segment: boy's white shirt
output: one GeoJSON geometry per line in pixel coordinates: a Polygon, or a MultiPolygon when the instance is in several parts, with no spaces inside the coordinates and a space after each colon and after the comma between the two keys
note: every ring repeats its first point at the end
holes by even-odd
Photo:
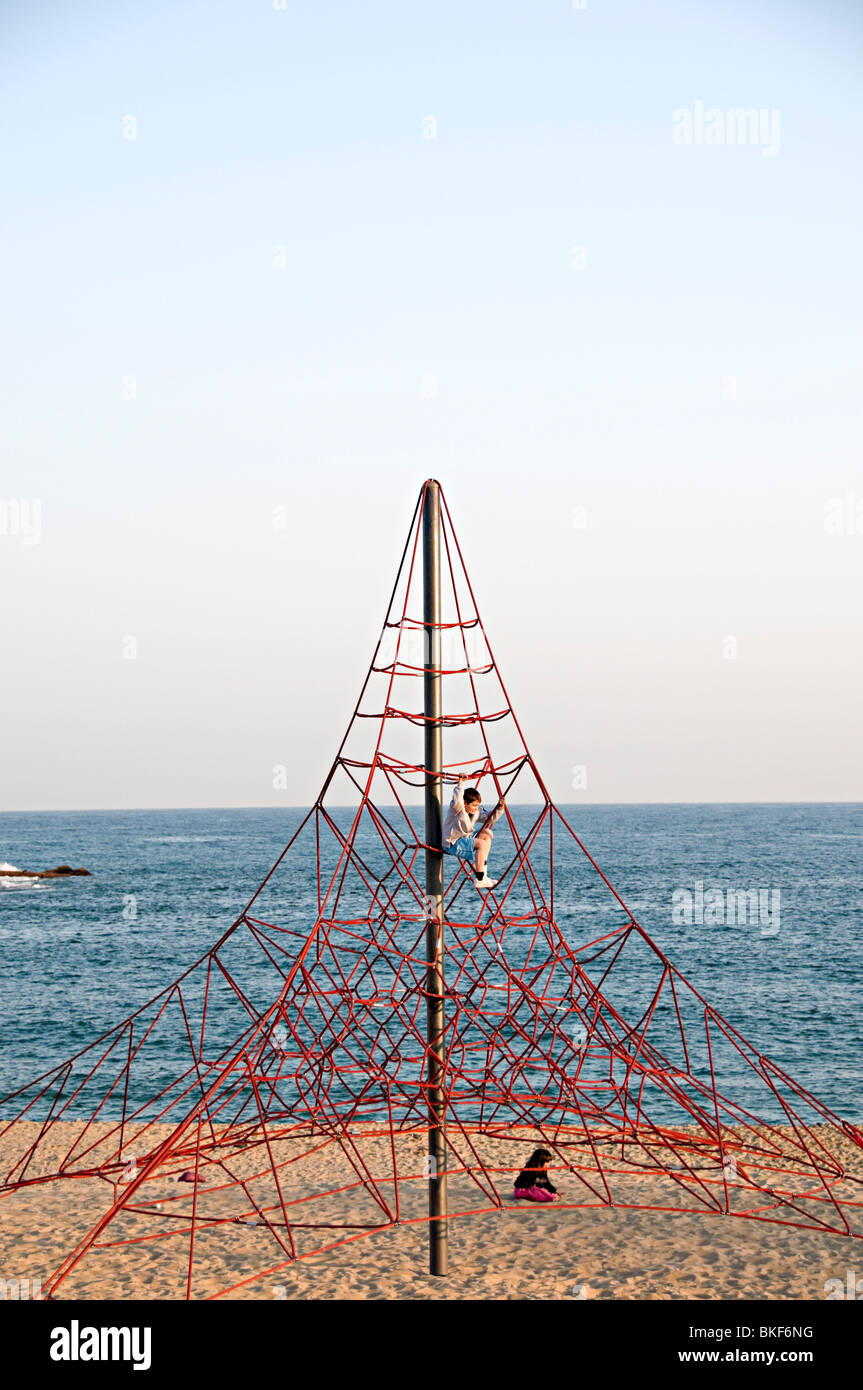
{"type": "Polygon", "coordinates": [[[443,828],[443,844],[451,845],[459,838],[476,830],[479,822],[486,817],[488,826],[493,825],[503,813],[503,809],[499,804],[490,810],[480,803],[476,812],[472,815],[468,812],[463,799],[463,791],[469,779],[460,779],[454,790],[443,828]]]}

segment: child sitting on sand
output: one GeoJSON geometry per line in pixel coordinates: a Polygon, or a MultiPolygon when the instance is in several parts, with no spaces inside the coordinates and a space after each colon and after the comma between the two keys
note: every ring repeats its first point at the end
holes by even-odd
{"type": "Polygon", "coordinates": [[[543,1203],[552,1202],[557,1199],[557,1191],[548,1177],[547,1168],[552,1158],[551,1152],[544,1148],[538,1148],[533,1152],[527,1164],[515,1180],[513,1196],[517,1199],[523,1199],[543,1203]]]}
{"type": "Polygon", "coordinates": [[[501,798],[492,812],[484,812],[479,791],[473,787],[466,787],[467,774],[460,774],[443,827],[442,851],[472,863],[476,889],[481,890],[493,888],[498,880],[488,878],[486,866],[493,836],[491,828],[503,813],[505,802],[501,798]],[[477,822],[484,813],[484,818],[478,831],[477,822]]]}

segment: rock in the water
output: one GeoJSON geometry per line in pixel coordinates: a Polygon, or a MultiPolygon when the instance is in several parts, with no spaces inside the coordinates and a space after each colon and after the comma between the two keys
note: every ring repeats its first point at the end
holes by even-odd
{"type": "Polygon", "coordinates": [[[74,876],[91,876],[90,871],[82,867],[73,870],[69,865],[62,865],[46,871],[31,871],[16,869],[0,869],[0,876],[7,877],[36,878],[48,878],[74,876]]]}

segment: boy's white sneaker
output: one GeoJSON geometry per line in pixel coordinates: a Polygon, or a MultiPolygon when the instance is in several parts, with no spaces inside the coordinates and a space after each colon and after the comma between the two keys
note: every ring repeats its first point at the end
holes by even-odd
{"type": "Polygon", "coordinates": [[[497,885],[497,881],[488,877],[487,873],[480,879],[474,878],[475,887],[481,891],[490,889],[497,885]]]}

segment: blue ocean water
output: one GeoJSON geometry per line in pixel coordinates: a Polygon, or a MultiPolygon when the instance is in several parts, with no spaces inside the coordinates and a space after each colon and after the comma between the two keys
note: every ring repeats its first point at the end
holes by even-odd
{"type": "MultiPolygon", "coordinates": [[[[562,811],[643,927],[696,988],[746,1039],[840,1115],[858,1122],[863,1118],[863,851],[860,804],[752,805],[562,806],[562,811]],[[696,894],[702,887],[767,892],[768,917],[762,922],[688,921],[673,913],[674,893],[696,894]]],[[[0,879],[0,1096],[14,1090],[73,1054],[166,986],[215,942],[240,913],[302,819],[303,810],[228,810],[12,813],[0,815],[0,860],[24,868],[85,865],[92,878],[18,882],[0,879]]],[[[556,840],[559,924],[574,947],[599,934],[605,912],[611,927],[626,919],[604,891],[598,897],[577,845],[556,840]]],[[[267,912],[277,905],[281,924],[307,921],[313,863],[301,854],[292,864],[288,881],[276,879],[267,912]]],[[[629,985],[635,998],[637,979],[617,979],[615,1000],[625,1012],[629,985]]],[[[749,1093],[745,1068],[739,1073],[740,1103],[764,1102],[749,1093]]],[[[530,808],[511,808],[520,829],[537,813],[530,808]]],[[[498,865],[505,859],[506,834],[494,841],[498,865]]],[[[186,1062],[178,1044],[177,1071],[186,1062]]],[[[173,1064],[167,1040],[166,1071],[173,1064]]]]}

